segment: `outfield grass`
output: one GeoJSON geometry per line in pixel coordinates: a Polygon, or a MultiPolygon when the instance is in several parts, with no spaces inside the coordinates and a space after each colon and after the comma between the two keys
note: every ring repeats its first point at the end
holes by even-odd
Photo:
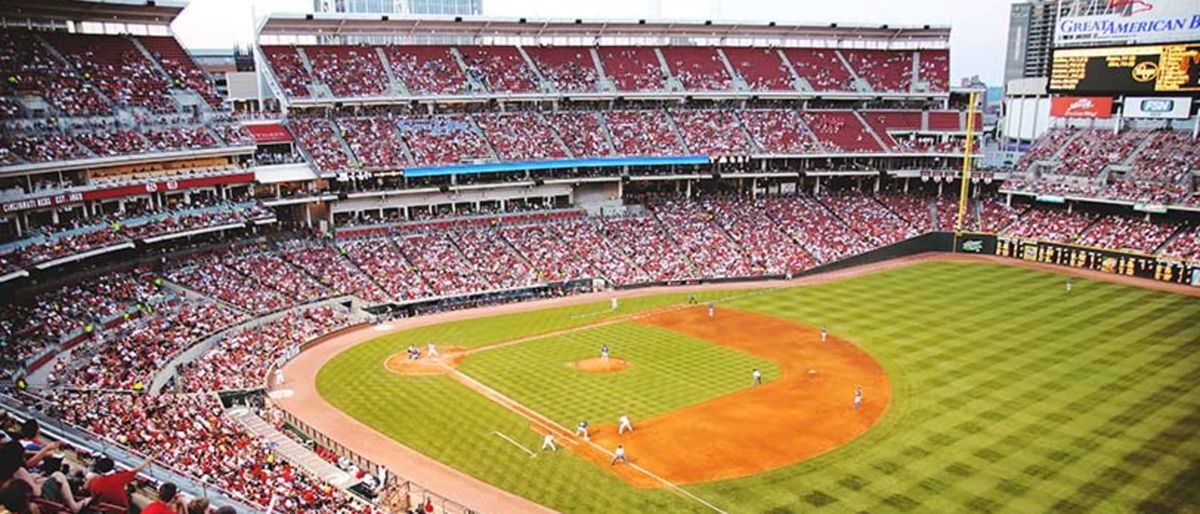
{"type": "MultiPolygon", "coordinates": [[[[1065,293],[1061,275],[989,264],[929,263],[824,285],[781,290],[721,304],[814,325],[822,325],[862,346],[885,366],[894,388],[893,405],[879,425],[849,445],[809,461],[748,478],[686,487],[731,512],[1196,512],[1200,500],[1200,299],[1077,279],[1073,293],[1065,293]]],[[[335,357],[319,372],[318,389],[331,403],[403,443],[480,478],[557,509],[570,512],[674,512],[700,509],[666,492],[637,490],[567,452],[535,459],[522,458],[514,447],[487,434],[498,429],[534,447],[539,439],[525,421],[444,377],[403,377],[384,371],[382,360],[409,343],[434,338],[449,345],[472,346],[579,325],[589,307],[571,307],[426,328],[366,343],[335,357]]],[[[505,347],[469,358],[470,373],[495,387],[508,380],[502,353],[505,347]]],[[[623,302],[623,310],[668,305],[684,299],[676,295],[623,302]]],[[[552,352],[570,353],[571,337],[558,341],[536,341],[552,352]]],[[[578,391],[565,398],[587,398],[578,391]]]]}

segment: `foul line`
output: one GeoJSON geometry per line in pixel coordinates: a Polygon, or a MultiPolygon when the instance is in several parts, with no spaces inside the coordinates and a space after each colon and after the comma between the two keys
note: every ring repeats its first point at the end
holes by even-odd
{"type": "Polygon", "coordinates": [[[517,442],[506,435],[498,431],[494,431],[490,433],[499,437],[503,439],[516,446],[530,455],[531,458],[536,458],[537,454],[517,442]]]}
{"type": "MultiPolygon", "coordinates": [[[[564,427],[527,407],[449,366],[440,364],[445,368],[448,374],[468,387],[481,393],[511,411],[527,419],[540,427],[566,435],[567,442],[578,444],[574,434],[564,427]]],[[[664,485],[677,494],[687,497],[719,514],[729,514],[724,510],[696,495],[685,490],[676,484],[660,476],[637,464],[626,461],[629,466],[664,485]]],[[[584,443],[612,457],[614,453],[590,441],[584,441],[584,443]]]]}

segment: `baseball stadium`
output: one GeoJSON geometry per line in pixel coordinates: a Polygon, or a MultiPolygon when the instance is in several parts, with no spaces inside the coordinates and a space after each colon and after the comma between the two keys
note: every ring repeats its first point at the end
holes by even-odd
{"type": "Polygon", "coordinates": [[[831,19],[803,22],[761,20],[504,16],[485,0],[315,0],[290,11],[263,0],[3,0],[0,17],[0,511],[19,514],[440,513],[1200,513],[1200,5],[1191,0],[1000,0],[1010,39],[983,52],[963,42],[973,28],[923,14],[918,0],[902,25],[831,19]],[[218,51],[193,42],[186,27],[221,36],[246,24],[245,42],[218,51]],[[975,65],[1006,70],[1002,88],[950,77],[975,65]]]}

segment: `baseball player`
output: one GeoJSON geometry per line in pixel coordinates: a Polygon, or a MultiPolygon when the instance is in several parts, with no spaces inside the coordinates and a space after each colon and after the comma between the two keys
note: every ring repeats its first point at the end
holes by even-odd
{"type": "Polygon", "coordinates": [[[861,386],[857,385],[856,384],[853,402],[854,408],[856,410],[860,409],[862,402],[862,390],[861,386]]]}
{"type": "Polygon", "coordinates": [[[611,310],[614,311],[618,310],[618,301],[617,297],[613,296],[611,299],[611,310]]]}
{"type": "Polygon", "coordinates": [[[586,420],[582,420],[578,423],[576,431],[574,435],[582,437],[586,441],[590,441],[588,429],[588,424],[586,420]]]}
{"type": "Polygon", "coordinates": [[[707,304],[708,310],[708,315],[710,319],[713,319],[715,315],[715,307],[714,303],[711,302],[707,304]]]}
{"type": "Polygon", "coordinates": [[[603,344],[601,348],[601,354],[600,358],[601,362],[608,362],[610,357],[610,350],[607,344],[603,344]]]}
{"type": "Polygon", "coordinates": [[[625,450],[622,445],[618,445],[615,450],[613,456],[612,460],[610,462],[610,466],[613,465],[619,461],[623,462],[627,464],[629,462],[626,456],[625,450]]]}
{"type": "Polygon", "coordinates": [[[618,435],[623,434],[623,432],[627,430],[631,432],[635,430],[634,429],[628,416],[623,414],[623,415],[619,417],[619,422],[618,435]]]}
{"type": "Polygon", "coordinates": [[[1072,291],[1073,283],[1072,277],[1068,277],[1066,280],[1066,292],[1070,293],[1072,291]]]}
{"type": "Polygon", "coordinates": [[[437,350],[436,345],[432,342],[427,343],[427,356],[430,358],[434,358],[441,357],[437,350]]]}
{"type": "Polygon", "coordinates": [[[541,450],[544,451],[548,449],[552,451],[557,452],[557,448],[553,434],[547,433],[544,437],[542,447],[541,445],[541,450]]]}
{"type": "Polygon", "coordinates": [[[828,329],[824,326],[822,326],[820,330],[820,337],[821,343],[826,343],[828,334],[828,329]]]}
{"type": "Polygon", "coordinates": [[[752,376],[753,380],[752,385],[755,386],[763,384],[763,376],[759,369],[754,368],[752,372],[752,376]]]}

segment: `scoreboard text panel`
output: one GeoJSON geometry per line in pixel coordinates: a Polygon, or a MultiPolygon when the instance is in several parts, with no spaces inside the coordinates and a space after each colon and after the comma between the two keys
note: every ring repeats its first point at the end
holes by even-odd
{"type": "Polygon", "coordinates": [[[1116,95],[1123,94],[1141,95],[1160,94],[1200,94],[1200,42],[1182,43],[1115,47],[1055,49],[1052,60],[1049,89],[1052,93],[1116,95]]]}

